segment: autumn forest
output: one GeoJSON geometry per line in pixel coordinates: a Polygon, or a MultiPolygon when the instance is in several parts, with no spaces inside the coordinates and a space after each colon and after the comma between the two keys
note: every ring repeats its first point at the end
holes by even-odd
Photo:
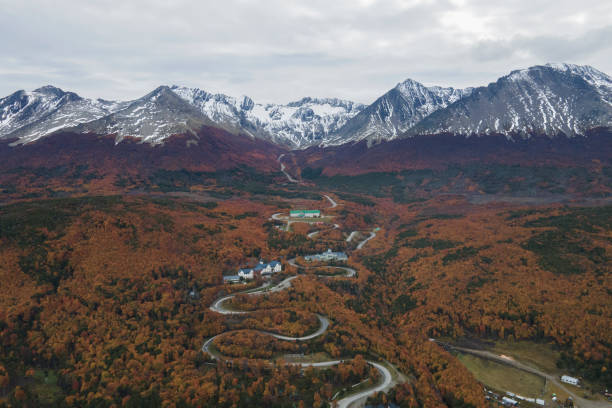
{"type": "MultiPolygon", "coordinates": [[[[261,149],[228,164],[200,165],[196,159],[172,160],[165,156],[150,165],[154,152],[132,157],[133,163],[103,156],[88,161],[77,153],[42,161],[43,151],[27,152],[38,160],[0,164],[0,407],[319,407],[348,406],[352,397],[373,406],[426,407],[495,407],[487,392],[504,393],[458,357],[458,348],[495,353],[498,347],[542,347],[551,353],[547,375],[569,374],[582,380],[584,387],[567,392],[604,407],[602,390],[612,387],[612,243],[611,166],[601,161],[568,165],[458,162],[448,166],[376,168],[326,166],[322,158],[309,162],[297,155],[286,159],[286,174],[279,170],[276,153],[261,149]],[[282,271],[230,284],[226,280],[241,268],[256,266],[260,260],[281,262],[282,271]],[[292,209],[321,210],[321,216],[309,221],[288,217],[292,209]],[[329,251],[347,254],[348,260],[311,261],[308,256],[329,251]]],[[[522,364],[531,362],[510,351],[503,352],[522,364]]],[[[533,397],[551,398],[549,390],[533,397]]]]}

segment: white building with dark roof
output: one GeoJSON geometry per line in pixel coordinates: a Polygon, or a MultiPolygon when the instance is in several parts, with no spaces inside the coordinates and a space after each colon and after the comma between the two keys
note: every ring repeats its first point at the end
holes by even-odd
{"type": "Polygon", "coordinates": [[[281,262],[277,261],[272,261],[268,263],[261,261],[253,268],[245,268],[239,269],[237,276],[245,280],[250,280],[254,279],[256,273],[261,276],[270,275],[274,273],[282,272],[282,266],[281,262]]]}
{"type": "Polygon", "coordinates": [[[240,269],[238,272],[238,276],[243,279],[246,280],[250,280],[254,279],[254,270],[252,269],[240,269]]]}
{"type": "Polygon", "coordinates": [[[348,256],[343,252],[334,252],[330,249],[322,253],[313,255],[308,255],[304,256],[304,259],[309,262],[316,261],[322,262],[337,261],[344,261],[344,262],[348,260],[348,256]]]}

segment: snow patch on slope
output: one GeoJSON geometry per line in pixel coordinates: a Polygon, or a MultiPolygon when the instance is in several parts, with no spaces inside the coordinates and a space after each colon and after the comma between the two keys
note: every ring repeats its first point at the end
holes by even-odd
{"type": "Polygon", "coordinates": [[[255,103],[249,96],[235,97],[219,94],[212,94],[200,89],[172,86],[172,91],[197,108],[208,118],[213,122],[247,130],[252,133],[295,148],[304,148],[323,140],[331,133],[335,131],[345,124],[348,119],[354,116],[362,110],[365,106],[354,102],[333,98],[305,98],[285,105],[279,104],[263,104],[255,103]]]}
{"type": "Polygon", "coordinates": [[[585,134],[592,127],[612,125],[612,81],[609,76],[588,66],[580,66],[568,64],[548,64],[514,71],[488,86],[475,89],[471,95],[450,106],[427,117],[410,131],[409,135],[422,134],[451,133],[463,135],[504,134],[510,139],[515,136],[527,138],[534,134],[544,134],[552,137],[558,134],[564,134],[569,137],[585,134]]]}
{"type": "Polygon", "coordinates": [[[79,124],[91,121],[112,113],[123,108],[127,104],[98,99],[94,100],[82,98],[75,93],[62,91],[61,89],[50,86],[46,86],[30,92],[18,91],[7,97],[0,99],[0,137],[18,138],[20,143],[30,143],[59,130],[75,126],[79,124]]]}
{"type": "Polygon", "coordinates": [[[344,127],[335,132],[323,144],[324,146],[339,145],[349,142],[357,142],[365,139],[370,143],[395,139],[408,130],[421,120],[436,111],[442,109],[466,96],[471,93],[472,88],[461,89],[447,88],[437,86],[427,87],[420,83],[411,79],[407,79],[392,89],[346,123],[344,127]]]}

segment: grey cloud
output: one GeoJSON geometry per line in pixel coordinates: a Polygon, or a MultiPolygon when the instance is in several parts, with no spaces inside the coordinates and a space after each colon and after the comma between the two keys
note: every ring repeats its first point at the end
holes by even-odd
{"type": "Polygon", "coordinates": [[[551,35],[530,37],[524,36],[518,36],[507,40],[478,42],[472,49],[472,56],[479,61],[487,61],[505,58],[511,58],[517,54],[528,52],[532,56],[554,61],[568,61],[587,57],[600,51],[612,49],[612,25],[592,30],[576,38],[567,38],[560,35],[556,36],[551,35]]]}
{"type": "Polygon", "coordinates": [[[115,99],[137,98],[158,85],[176,83],[231,94],[247,94],[260,101],[284,102],[306,96],[339,96],[367,103],[408,77],[430,84],[469,86],[485,84],[516,68],[553,61],[587,63],[607,72],[612,72],[612,60],[608,57],[612,34],[612,3],[595,0],[584,0],[578,4],[572,0],[518,0],[504,3],[481,0],[422,0],[400,1],[313,0],[308,2],[286,0],[162,1],[60,0],[52,2],[41,0],[22,2],[0,0],[0,54],[7,57],[0,65],[0,96],[18,89],[30,89],[49,83],[92,97],[115,99]]]}

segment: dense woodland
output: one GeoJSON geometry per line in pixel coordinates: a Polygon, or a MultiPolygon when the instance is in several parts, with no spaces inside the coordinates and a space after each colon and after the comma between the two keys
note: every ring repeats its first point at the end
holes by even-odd
{"type": "MultiPolygon", "coordinates": [[[[557,204],[476,204],[457,194],[410,196],[407,175],[377,192],[357,189],[348,175],[342,182],[283,186],[277,174],[260,175],[245,166],[239,170],[217,172],[163,171],[139,178],[129,174],[113,180],[91,178],[99,195],[86,195],[68,188],[62,192],[58,177],[47,183],[48,174],[13,177],[7,197],[19,201],[0,206],[0,406],[150,407],[327,406],[336,392],[366,379],[376,382],[377,372],[364,363],[364,358],[386,359],[406,377],[387,394],[374,397],[372,402],[393,402],[402,407],[486,407],[482,387],[456,358],[428,338],[528,339],[549,343],[563,352],[558,366],[603,386],[611,387],[612,333],[611,273],[612,239],[612,207],[598,204],[564,206],[557,204]],[[321,278],[305,272],[287,290],[259,297],[237,296],[232,306],[254,312],[243,318],[228,318],[211,311],[208,306],[220,295],[246,289],[243,285],[223,285],[222,276],[261,259],[283,260],[329,249],[349,251],[349,264],[359,271],[355,279],[321,278]],[[290,232],[280,231],[269,217],[274,213],[297,207],[321,208],[333,216],[340,229],[295,224],[290,232]],[[281,364],[283,354],[318,354],[347,362],[327,369],[301,369],[281,364]],[[254,330],[300,336],[319,327],[315,312],[329,317],[331,324],[325,335],[303,343],[280,341],[254,330]],[[380,226],[379,236],[358,252],[344,239],[353,230],[367,231],[380,226]],[[214,345],[228,360],[214,360],[200,350],[205,339],[229,330],[214,345]],[[332,210],[320,195],[336,184],[345,187],[333,193],[340,205],[332,210]],[[36,198],[20,194],[22,187],[34,181],[36,198]],[[321,228],[315,241],[305,234],[321,228]]],[[[323,177],[315,169],[303,175],[315,180],[323,177]]],[[[275,280],[298,272],[290,266],[275,280]]],[[[417,183],[424,187],[431,175],[425,175],[417,183]]]]}

